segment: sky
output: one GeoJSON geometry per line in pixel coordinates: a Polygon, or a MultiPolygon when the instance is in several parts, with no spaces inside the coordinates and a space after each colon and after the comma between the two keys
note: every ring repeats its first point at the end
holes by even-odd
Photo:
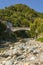
{"type": "Polygon", "coordinates": [[[39,12],[42,12],[43,14],[43,0],[0,0],[0,9],[6,7],[7,7],[11,5],[20,4],[25,4],[31,8],[39,12]]]}

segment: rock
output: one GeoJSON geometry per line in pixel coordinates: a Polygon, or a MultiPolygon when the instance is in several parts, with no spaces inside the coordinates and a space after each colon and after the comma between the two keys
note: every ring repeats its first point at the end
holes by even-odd
{"type": "Polygon", "coordinates": [[[34,56],[35,55],[39,54],[39,51],[35,50],[33,52],[34,56]]]}
{"type": "Polygon", "coordinates": [[[0,65],[2,65],[1,63],[0,65]]]}
{"type": "Polygon", "coordinates": [[[2,65],[3,65],[7,62],[5,61],[6,60],[2,61],[2,65]]]}
{"type": "Polygon", "coordinates": [[[12,55],[13,50],[8,50],[3,53],[3,54],[7,56],[7,55],[10,56],[12,55]]]}
{"type": "Polygon", "coordinates": [[[1,55],[1,57],[7,58],[9,55],[8,54],[5,54],[1,55]]]}
{"type": "Polygon", "coordinates": [[[30,65],[28,63],[24,63],[24,65],[30,65]]]}
{"type": "Polygon", "coordinates": [[[35,50],[38,48],[36,47],[34,47],[30,49],[30,53],[33,53],[35,55],[39,54],[39,50],[35,50]]]}
{"type": "Polygon", "coordinates": [[[39,65],[41,64],[36,62],[35,65],[39,65]]]}
{"type": "Polygon", "coordinates": [[[17,60],[21,60],[20,61],[26,58],[24,57],[26,56],[22,55],[18,57],[17,56],[17,60]]]}
{"type": "Polygon", "coordinates": [[[6,61],[5,65],[13,65],[14,61],[15,60],[9,59],[11,60],[6,61]]]}
{"type": "Polygon", "coordinates": [[[10,50],[14,49],[12,48],[14,47],[10,47],[10,50]]]}
{"type": "Polygon", "coordinates": [[[41,53],[40,56],[40,61],[42,61],[43,63],[43,53],[41,53]]]}
{"type": "Polygon", "coordinates": [[[35,57],[33,56],[29,59],[33,61],[34,59],[35,61],[35,57]]]}
{"type": "Polygon", "coordinates": [[[43,65],[43,44],[38,42],[33,39],[28,39],[27,41],[27,38],[25,43],[20,41],[21,42],[18,42],[10,46],[10,48],[1,53],[0,54],[0,65],[43,65]]]}

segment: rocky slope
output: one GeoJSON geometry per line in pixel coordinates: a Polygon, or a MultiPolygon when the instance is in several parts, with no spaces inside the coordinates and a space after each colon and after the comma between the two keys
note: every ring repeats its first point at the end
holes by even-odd
{"type": "Polygon", "coordinates": [[[9,49],[5,50],[5,51],[0,53],[0,65],[43,65],[43,43],[41,43],[35,40],[31,39],[26,39],[22,40],[19,40],[21,41],[14,43],[16,44],[11,45],[9,49]]]}

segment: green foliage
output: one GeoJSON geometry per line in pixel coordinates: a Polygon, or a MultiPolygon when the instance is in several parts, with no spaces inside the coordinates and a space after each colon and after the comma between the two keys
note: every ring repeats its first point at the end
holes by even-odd
{"type": "Polygon", "coordinates": [[[13,25],[17,27],[17,26],[21,26],[22,28],[22,26],[26,27],[29,26],[30,21],[34,22],[34,19],[40,16],[37,12],[25,5],[20,4],[16,4],[16,5],[8,7],[5,7],[5,9],[0,9],[0,19],[6,21],[6,20],[10,20],[13,24],[13,25]]]}
{"type": "Polygon", "coordinates": [[[6,25],[1,22],[0,23],[0,34],[3,34],[6,29],[6,25]]]}
{"type": "Polygon", "coordinates": [[[1,22],[0,23],[0,31],[5,31],[6,29],[6,25],[1,22]]]}
{"type": "Polygon", "coordinates": [[[34,21],[34,23],[30,23],[31,35],[32,37],[36,37],[35,36],[40,34],[38,33],[43,33],[43,19],[38,17],[38,19],[37,17],[34,21]]]}
{"type": "Polygon", "coordinates": [[[39,38],[36,40],[43,42],[43,37],[39,38]]]}
{"type": "Polygon", "coordinates": [[[35,24],[30,23],[32,24],[30,24],[30,29],[31,37],[35,37],[35,24]]]}
{"type": "Polygon", "coordinates": [[[1,22],[0,23],[0,42],[2,38],[3,38],[5,30],[6,30],[6,25],[1,22]]]}
{"type": "MultiPolygon", "coordinates": [[[[35,37],[37,35],[35,34],[43,33],[43,13],[39,13],[27,6],[22,4],[18,4],[11,6],[3,8],[5,9],[0,9],[0,21],[1,19],[3,23],[3,21],[8,21],[12,22],[13,26],[16,27],[30,27],[31,31],[30,30],[31,37],[35,37]],[[37,32],[36,33],[36,31],[37,31],[37,32]]],[[[3,31],[3,34],[6,28],[5,23],[4,26],[1,22],[0,24],[0,32],[1,34],[3,31]]]]}

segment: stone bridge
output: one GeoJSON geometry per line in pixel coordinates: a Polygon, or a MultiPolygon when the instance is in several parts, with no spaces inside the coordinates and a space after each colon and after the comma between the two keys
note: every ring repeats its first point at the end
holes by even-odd
{"type": "Polygon", "coordinates": [[[13,27],[12,26],[11,31],[15,32],[21,30],[19,31],[24,30],[28,31],[26,30],[30,31],[30,28],[28,27],[13,27]]]}

